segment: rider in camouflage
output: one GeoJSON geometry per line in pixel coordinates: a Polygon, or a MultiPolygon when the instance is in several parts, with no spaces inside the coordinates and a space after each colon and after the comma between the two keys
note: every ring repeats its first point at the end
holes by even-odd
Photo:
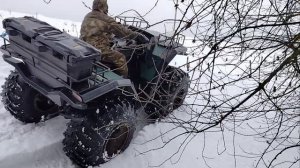
{"type": "Polygon", "coordinates": [[[128,71],[127,64],[125,56],[121,53],[117,51],[111,49],[112,39],[114,35],[121,38],[135,39],[142,43],[147,43],[149,40],[143,35],[139,33],[130,30],[118,23],[111,17],[107,15],[108,9],[107,0],[94,0],[93,4],[92,11],[86,15],[83,21],[81,28],[81,34],[80,38],[88,43],[101,50],[102,54],[102,62],[105,63],[113,64],[113,68],[115,68],[117,73],[126,77],[128,76],[128,71]]]}

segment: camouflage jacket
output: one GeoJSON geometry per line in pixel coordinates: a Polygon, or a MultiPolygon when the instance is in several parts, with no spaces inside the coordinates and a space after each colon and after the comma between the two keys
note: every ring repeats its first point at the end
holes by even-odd
{"type": "Polygon", "coordinates": [[[107,15],[102,11],[93,10],[92,12],[88,13],[85,17],[81,27],[81,32],[80,30],[81,36],[79,37],[83,40],[100,49],[105,48],[109,48],[111,44],[113,35],[114,35],[121,38],[127,38],[132,39],[139,35],[137,34],[139,33],[134,32],[129,29],[118,23],[111,17],[107,15]]]}

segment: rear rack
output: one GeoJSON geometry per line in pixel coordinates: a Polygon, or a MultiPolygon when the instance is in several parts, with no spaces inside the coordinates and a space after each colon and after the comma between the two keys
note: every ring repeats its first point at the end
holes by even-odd
{"type": "Polygon", "coordinates": [[[3,24],[6,31],[0,37],[4,40],[4,44],[1,48],[4,60],[15,67],[25,81],[25,82],[60,106],[66,103],[77,109],[83,109],[87,108],[86,103],[115,89],[126,87],[131,87],[134,93],[135,91],[129,79],[125,79],[115,73],[105,65],[99,61],[101,54],[99,50],[75,37],[70,36],[66,33],[54,28],[46,23],[30,17],[22,18],[11,18],[3,20],[3,24]],[[8,33],[9,39],[5,37],[8,33]]]}
{"type": "MultiPolygon", "coordinates": [[[[91,76],[84,78],[83,78],[79,80],[68,74],[65,75],[71,80],[68,80],[68,82],[64,82],[64,81],[57,78],[55,78],[66,87],[70,89],[74,88],[71,86],[75,83],[78,83],[83,82],[87,80],[93,81],[93,85],[97,85],[108,80],[117,79],[122,79],[121,77],[110,71],[112,71],[109,67],[104,64],[100,62],[93,62],[92,65],[93,65],[92,74],[91,76]]],[[[4,43],[5,44],[1,47],[1,51],[6,55],[9,55],[14,58],[19,59],[20,59],[23,63],[25,58],[23,56],[16,53],[11,49],[10,44],[10,40],[1,35],[0,38],[2,38],[4,43]]],[[[38,58],[37,57],[38,61],[42,62],[48,66],[53,66],[43,59],[42,58],[38,58]]],[[[30,62],[25,62],[33,66],[36,66],[30,62]]],[[[44,69],[38,69],[46,73],[48,72],[43,70],[44,69]]],[[[57,69],[57,71],[62,71],[61,69],[57,69]]],[[[19,44],[15,44],[13,45],[17,45],[19,44]]],[[[26,50],[23,51],[26,52],[26,50]]]]}
{"type": "Polygon", "coordinates": [[[82,88],[78,87],[78,88],[73,87],[74,83],[67,84],[61,80],[57,79],[61,86],[54,88],[51,87],[44,82],[37,78],[31,73],[28,65],[19,57],[14,57],[14,55],[10,49],[8,44],[1,46],[1,50],[3,53],[3,59],[10,64],[15,67],[26,83],[27,83],[39,92],[47,97],[58,105],[61,106],[67,103],[74,108],[79,109],[87,109],[87,103],[111,91],[127,87],[130,87],[133,91],[135,93],[134,87],[129,79],[124,79],[112,72],[107,69],[102,69],[101,63],[100,65],[95,64],[93,74],[91,77],[84,81],[88,82],[80,84],[89,84],[82,88]]]}

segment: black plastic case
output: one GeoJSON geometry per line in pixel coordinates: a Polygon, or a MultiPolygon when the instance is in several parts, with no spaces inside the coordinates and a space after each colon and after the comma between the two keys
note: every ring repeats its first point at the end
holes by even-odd
{"type": "MultiPolygon", "coordinates": [[[[48,76],[55,79],[59,79],[67,83],[78,82],[82,81],[88,78],[92,75],[93,63],[100,60],[100,51],[88,44],[75,37],[73,37],[68,34],[57,29],[46,23],[31,17],[25,17],[21,18],[9,18],[4,20],[3,23],[4,27],[9,35],[10,47],[15,51],[14,55],[18,55],[28,64],[32,74],[36,75],[40,80],[47,80],[48,76]],[[34,73],[35,69],[39,69],[38,73],[34,73]]],[[[56,86],[55,81],[52,85],[56,86]]]]}

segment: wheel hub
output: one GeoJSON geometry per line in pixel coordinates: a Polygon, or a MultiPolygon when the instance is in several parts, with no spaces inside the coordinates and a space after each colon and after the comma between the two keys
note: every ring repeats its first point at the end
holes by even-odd
{"type": "Polygon", "coordinates": [[[110,137],[107,141],[105,148],[105,152],[106,151],[109,158],[114,157],[115,155],[120,153],[126,145],[126,143],[127,143],[130,130],[129,126],[127,124],[124,124],[117,126],[112,132],[110,137]]]}
{"type": "Polygon", "coordinates": [[[42,112],[52,111],[53,108],[55,108],[55,104],[50,100],[46,97],[39,93],[34,97],[34,106],[37,111],[42,112]]]}

